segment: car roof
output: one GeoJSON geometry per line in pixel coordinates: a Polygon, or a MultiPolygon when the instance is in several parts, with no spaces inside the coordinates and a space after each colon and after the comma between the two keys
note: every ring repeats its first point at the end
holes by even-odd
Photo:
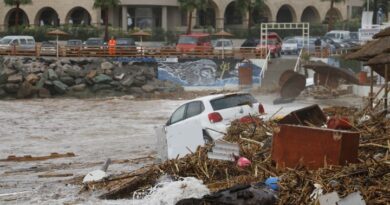
{"type": "Polygon", "coordinates": [[[103,38],[89,38],[86,40],[103,40],[103,38]]]}
{"type": "Polygon", "coordinates": [[[5,36],[2,38],[30,38],[34,39],[34,37],[32,36],[18,35],[8,35],[10,36],[5,36]]]}
{"type": "Polygon", "coordinates": [[[233,92],[233,93],[217,94],[210,95],[197,98],[191,100],[187,102],[188,104],[188,102],[199,101],[211,101],[211,100],[220,98],[231,95],[247,94],[251,94],[250,93],[244,92],[233,92]]]}

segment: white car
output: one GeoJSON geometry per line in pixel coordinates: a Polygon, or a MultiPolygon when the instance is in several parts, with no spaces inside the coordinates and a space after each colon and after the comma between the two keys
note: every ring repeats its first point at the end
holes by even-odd
{"type": "Polygon", "coordinates": [[[294,38],[290,38],[290,39],[285,40],[282,45],[282,53],[285,54],[298,54],[299,52],[298,44],[298,40],[294,38]]]}
{"type": "Polygon", "coordinates": [[[229,54],[233,53],[233,44],[232,40],[228,39],[217,39],[213,44],[214,49],[214,53],[216,54],[220,54],[224,53],[225,54],[229,54]]]}
{"type": "Polygon", "coordinates": [[[175,158],[178,156],[183,156],[191,152],[195,151],[198,146],[223,138],[224,134],[232,121],[240,118],[247,119],[249,115],[255,117],[257,117],[265,113],[263,105],[256,100],[250,93],[233,93],[231,94],[224,94],[212,95],[194,99],[182,105],[174,111],[164,128],[161,128],[160,131],[156,130],[158,139],[158,151],[162,160],[175,158]]]}

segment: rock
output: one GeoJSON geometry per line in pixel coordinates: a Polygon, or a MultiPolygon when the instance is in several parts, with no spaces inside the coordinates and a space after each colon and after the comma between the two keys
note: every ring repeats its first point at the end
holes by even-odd
{"type": "Polygon", "coordinates": [[[93,81],[98,84],[110,83],[112,80],[112,78],[106,75],[102,74],[99,75],[93,78],[93,81]]]}
{"type": "Polygon", "coordinates": [[[5,89],[0,88],[0,99],[1,99],[7,96],[7,93],[3,90],[5,89]]]}
{"type": "Polygon", "coordinates": [[[60,81],[61,81],[66,84],[66,85],[71,86],[75,84],[75,82],[73,78],[69,76],[62,76],[60,77],[60,81]]]}
{"type": "Polygon", "coordinates": [[[144,90],[144,91],[149,93],[155,91],[153,90],[157,90],[156,89],[153,85],[149,84],[142,86],[142,90],[144,90]]]}
{"type": "Polygon", "coordinates": [[[61,94],[65,94],[68,89],[68,86],[60,81],[59,80],[55,80],[54,82],[53,80],[54,89],[55,89],[57,93],[61,94]]]}
{"type": "Polygon", "coordinates": [[[113,88],[108,84],[96,84],[92,87],[92,91],[95,92],[102,90],[108,90],[113,88]]]}
{"type": "Polygon", "coordinates": [[[69,64],[71,64],[70,60],[65,58],[62,58],[64,59],[60,59],[62,60],[60,61],[62,65],[69,64]]]}
{"type": "Polygon", "coordinates": [[[26,81],[31,84],[34,84],[39,81],[39,77],[35,74],[32,73],[30,74],[26,77],[26,81]]]}
{"type": "Polygon", "coordinates": [[[56,70],[57,65],[58,64],[52,63],[49,65],[49,68],[54,70],[55,68],[56,70]]]}
{"type": "Polygon", "coordinates": [[[56,72],[52,69],[48,69],[48,79],[51,80],[57,80],[58,78],[58,76],[56,72]]]}
{"type": "Polygon", "coordinates": [[[19,83],[23,81],[23,77],[22,74],[15,74],[8,77],[8,82],[11,83],[19,83]]]}
{"type": "Polygon", "coordinates": [[[76,85],[83,84],[87,81],[86,80],[82,78],[77,78],[75,81],[75,83],[76,85]]]}
{"type": "Polygon", "coordinates": [[[131,87],[130,90],[131,93],[138,94],[139,95],[144,93],[144,92],[141,87],[131,87]]]}
{"type": "Polygon", "coordinates": [[[114,68],[114,65],[112,63],[108,62],[104,62],[100,64],[102,65],[100,66],[102,70],[110,70],[114,68]]]}
{"type": "Polygon", "coordinates": [[[5,85],[4,90],[8,93],[12,93],[10,94],[16,93],[19,89],[20,86],[18,85],[20,84],[8,83],[6,84],[5,85]]]}
{"type": "Polygon", "coordinates": [[[134,80],[133,76],[129,75],[130,76],[126,76],[120,83],[122,83],[120,84],[126,87],[130,87],[134,82],[134,80]]]}
{"type": "Polygon", "coordinates": [[[69,88],[72,89],[70,90],[77,92],[84,91],[86,88],[86,84],[77,84],[79,85],[75,85],[69,88]]]}
{"type": "Polygon", "coordinates": [[[14,74],[18,72],[17,71],[12,69],[6,68],[2,71],[2,74],[9,76],[14,74]]]}
{"type": "Polygon", "coordinates": [[[113,87],[120,87],[121,83],[118,81],[111,81],[109,84],[113,87]]]}
{"type": "Polygon", "coordinates": [[[18,71],[22,71],[24,67],[24,64],[19,60],[16,61],[12,64],[14,69],[14,70],[18,71]]]}
{"type": "Polygon", "coordinates": [[[38,91],[38,96],[41,98],[50,98],[51,96],[50,91],[48,89],[44,88],[40,88],[38,91]]]}
{"type": "Polygon", "coordinates": [[[26,98],[31,97],[33,93],[32,90],[33,92],[33,87],[29,82],[25,81],[25,82],[21,84],[17,93],[17,97],[22,99],[26,98]]]}
{"type": "Polygon", "coordinates": [[[122,80],[124,78],[125,74],[126,73],[120,73],[122,74],[118,74],[114,76],[114,79],[117,80],[122,80]]]}
{"type": "Polygon", "coordinates": [[[91,70],[86,76],[87,79],[92,79],[97,75],[97,71],[95,70],[91,70]]]}
{"type": "Polygon", "coordinates": [[[70,67],[66,67],[66,70],[64,67],[64,72],[70,76],[74,78],[77,78],[82,76],[82,74],[81,70],[83,70],[78,66],[77,65],[70,67]]]}
{"type": "Polygon", "coordinates": [[[146,80],[145,76],[139,75],[137,76],[136,76],[133,83],[135,84],[133,85],[140,87],[146,84],[146,80]]]}
{"type": "Polygon", "coordinates": [[[104,70],[104,74],[111,76],[113,72],[112,70],[104,70]]]}
{"type": "Polygon", "coordinates": [[[45,83],[46,79],[45,80],[44,75],[42,75],[42,76],[36,85],[36,86],[38,89],[43,87],[45,83]]]}

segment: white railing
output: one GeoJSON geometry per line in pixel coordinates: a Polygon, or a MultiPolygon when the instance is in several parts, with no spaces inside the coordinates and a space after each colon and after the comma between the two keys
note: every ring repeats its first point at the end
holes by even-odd
{"type": "Polygon", "coordinates": [[[299,72],[300,68],[301,61],[303,52],[304,49],[301,49],[299,55],[297,59],[297,61],[294,68],[294,72],[299,72]]]}
{"type": "Polygon", "coordinates": [[[271,51],[269,49],[266,57],[261,68],[262,69],[260,75],[260,85],[262,85],[262,82],[265,75],[266,70],[267,72],[268,67],[268,63],[270,59],[271,55],[271,51]]]}

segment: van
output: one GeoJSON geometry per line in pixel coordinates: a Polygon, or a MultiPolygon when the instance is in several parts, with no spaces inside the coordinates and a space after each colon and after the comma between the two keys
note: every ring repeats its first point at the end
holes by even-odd
{"type": "Polygon", "coordinates": [[[30,36],[4,36],[0,41],[0,49],[5,50],[9,50],[15,46],[17,49],[22,50],[35,50],[35,41],[34,37],[30,36]]]}
{"type": "Polygon", "coordinates": [[[336,30],[332,30],[334,31],[331,31],[325,34],[325,37],[330,38],[337,43],[340,43],[344,41],[349,40],[351,39],[350,32],[351,31],[336,30]]]}
{"type": "Polygon", "coordinates": [[[206,33],[194,33],[190,34],[180,35],[179,38],[178,42],[176,46],[176,50],[180,52],[192,52],[196,50],[212,50],[212,46],[211,39],[210,35],[206,33]]]}

